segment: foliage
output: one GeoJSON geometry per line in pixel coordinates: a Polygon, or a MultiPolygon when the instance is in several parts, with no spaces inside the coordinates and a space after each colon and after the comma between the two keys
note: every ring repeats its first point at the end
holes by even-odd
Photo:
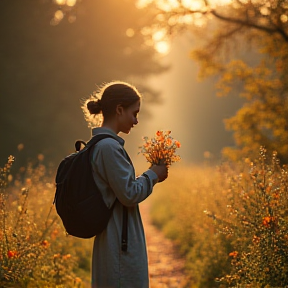
{"type": "Polygon", "coordinates": [[[199,74],[201,78],[217,75],[220,80],[218,84],[219,95],[238,94],[245,99],[245,105],[231,118],[225,120],[226,129],[234,131],[235,147],[228,147],[223,150],[223,154],[233,160],[240,160],[248,155],[255,157],[258,151],[257,147],[263,145],[272,151],[277,149],[279,156],[284,163],[288,162],[287,142],[288,120],[287,116],[288,106],[287,100],[288,88],[287,68],[288,64],[288,21],[287,10],[288,0],[250,1],[239,0],[225,1],[217,1],[225,3],[216,5],[214,1],[204,0],[196,1],[143,1],[150,3],[149,7],[155,14],[155,23],[147,28],[148,35],[154,39],[157,32],[161,31],[162,39],[170,38],[184,31],[192,29],[194,36],[198,36],[197,41],[199,46],[191,54],[192,58],[201,64],[199,74]],[[248,53],[253,56],[247,58],[248,53]],[[242,60],[234,60],[235,57],[242,60]]]}
{"type": "MultiPolygon", "coordinates": [[[[227,147],[223,150],[223,154],[233,160],[240,160],[245,156],[255,157],[259,146],[263,145],[272,151],[277,150],[282,161],[287,164],[288,159],[286,138],[288,125],[287,118],[288,105],[287,98],[288,89],[287,66],[287,47],[288,43],[287,38],[272,29],[258,29],[252,26],[234,23],[229,27],[227,21],[219,24],[217,32],[209,39],[203,47],[192,52],[192,57],[202,65],[200,75],[204,77],[216,75],[220,78],[217,84],[218,96],[238,95],[244,99],[244,104],[233,117],[225,120],[225,128],[234,132],[235,147],[227,147]],[[250,53],[250,59],[242,52],[250,53]],[[233,60],[237,56],[242,60],[233,60]]],[[[274,18],[276,13],[281,18],[283,10],[273,10],[274,18]]],[[[286,34],[288,30],[286,22],[282,26],[286,34]]],[[[272,14],[267,14],[266,20],[272,20],[272,14]]],[[[254,10],[262,8],[251,4],[254,10]]],[[[233,8],[237,14],[244,12],[233,8]]]]}
{"type": "MultiPolygon", "coordinates": [[[[248,163],[242,173],[236,176],[230,178],[230,204],[226,206],[229,211],[229,218],[221,219],[221,217],[214,216],[215,223],[219,232],[230,236],[234,246],[234,250],[229,253],[231,260],[232,272],[219,280],[230,283],[230,285],[251,284],[261,287],[286,287],[288,283],[288,204],[288,172],[287,167],[281,167],[277,158],[277,153],[273,153],[272,159],[267,159],[267,154],[265,148],[260,148],[260,157],[254,162],[248,163]]],[[[212,215],[207,212],[210,217],[212,215]]]]}
{"type": "Polygon", "coordinates": [[[239,95],[247,100],[242,108],[238,110],[235,116],[225,120],[226,129],[234,131],[234,137],[237,148],[226,147],[222,152],[232,160],[239,159],[243,154],[248,156],[253,157],[259,146],[263,145],[268,149],[272,151],[277,150],[282,161],[287,162],[288,158],[287,152],[288,148],[287,137],[288,139],[288,125],[287,121],[288,109],[288,104],[287,91],[283,82],[280,80],[278,75],[273,75],[271,70],[267,68],[267,61],[263,61],[258,67],[254,68],[249,67],[243,62],[239,60],[237,61],[232,61],[226,66],[226,70],[218,84],[222,96],[228,93],[232,90],[232,85],[241,81],[243,84],[243,92],[239,95]]]}
{"type": "Polygon", "coordinates": [[[288,0],[250,1],[238,0],[224,1],[226,0],[213,1],[205,0],[193,1],[179,0],[181,1],[143,0],[137,0],[137,6],[141,9],[145,9],[154,15],[154,21],[143,28],[142,33],[150,38],[150,42],[156,42],[166,40],[183,32],[189,30],[194,32],[198,31],[201,37],[207,44],[204,49],[198,49],[208,56],[208,59],[213,58],[225,58],[225,54],[217,53],[225,46],[233,47],[233,40],[237,39],[237,36],[248,33],[247,36],[250,40],[258,34],[253,32],[260,32],[260,37],[266,34],[281,38],[281,41],[288,43],[288,21],[287,10],[288,0]],[[226,46],[228,38],[230,41],[226,46]],[[208,30],[204,30],[205,26],[208,30]]]}
{"type": "Polygon", "coordinates": [[[65,251],[67,239],[52,205],[53,199],[54,185],[51,184],[50,176],[45,166],[40,163],[36,165],[31,164],[26,168],[22,167],[20,172],[14,176],[11,172],[11,167],[14,159],[10,156],[6,165],[0,169],[1,174],[0,181],[1,190],[0,193],[0,237],[1,241],[0,250],[0,257],[1,261],[0,270],[0,287],[26,287],[81,287],[82,283],[81,279],[75,275],[77,264],[77,257],[71,251],[65,251]]]}
{"type": "Polygon", "coordinates": [[[138,0],[138,7],[143,8],[148,6],[149,8],[154,10],[155,18],[156,23],[163,29],[166,29],[170,34],[179,33],[179,29],[182,28],[187,29],[187,25],[198,25],[202,24],[210,18],[215,18],[224,22],[228,22],[236,25],[231,25],[228,30],[223,31],[223,35],[231,34],[235,30],[239,30],[242,28],[253,28],[267,33],[280,35],[284,40],[288,42],[288,17],[286,13],[288,4],[287,0],[273,0],[265,1],[261,0],[257,1],[234,0],[230,1],[218,1],[200,0],[196,2],[183,0],[177,1],[147,0],[138,0]],[[202,23],[198,21],[201,16],[206,17],[206,19],[202,19],[202,23]]]}
{"type": "Polygon", "coordinates": [[[145,96],[145,104],[141,112],[143,120],[149,113],[149,104],[161,101],[158,89],[151,87],[147,81],[143,81],[146,77],[167,71],[168,66],[160,63],[154,49],[143,45],[143,37],[135,32],[140,29],[142,20],[148,13],[136,9],[134,1],[123,1],[113,0],[99,1],[91,0],[79,1],[73,6],[74,0],[24,0],[20,1],[0,0],[1,39],[6,43],[1,48],[0,60],[3,73],[0,79],[0,114],[1,124],[0,129],[1,135],[5,135],[5,141],[1,143],[0,162],[4,163],[8,155],[12,154],[18,159],[13,167],[25,165],[27,158],[34,159],[38,153],[44,153],[46,157],[44,161],[48,160],[56,164],[66,155],[73,152],[74,143],[78,138],[87,140],[92,136],[84,120],[79,99],[88,97],[92,91],[97,90],[97,85],[119,79],[123,81],[132,82],[145,96]],[[25,148],[18,157],[16,148],[19,143],[23,143],[25,148]],[[11,35],[21,35],[21,37],[11,37],[11,35]],[[46,107],[44,112],[41,107],[46,107]],[[63,14],[64,18],[60,20],[63,14]]]}
{"type": "Polygon", "coordinates": [[[286,166],[281,167],[276,152],[269,158],[265,149],[261,147],[259,159],[252,162],[247,158],[237,164],[229,162],[221,164],[217,169],[210,167],[183,167],[176,171],[170,173],[169,179],[160,186],[156,187],[157,191],[153,194],[151,212],[153,221],[164,231],[166,235],[173,239],[186,259],[186,271],[190,278],[190,285],[194,287],[248,287],[286,287],[288,283],[288,256],[287,252],[288,206],[288,171],[286,166]]]}

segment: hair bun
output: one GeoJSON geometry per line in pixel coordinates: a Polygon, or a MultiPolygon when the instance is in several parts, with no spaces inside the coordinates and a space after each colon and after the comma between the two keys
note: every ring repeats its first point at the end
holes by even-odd
{"type": "Polygon", "coordinates": [[[93,100],[88,102],[87,105],[87,109],[89,110],[90,114],[97,114],[101,113],[102,109],[101,104],[101,100],[99,99],[95,101],[93,100]]]}

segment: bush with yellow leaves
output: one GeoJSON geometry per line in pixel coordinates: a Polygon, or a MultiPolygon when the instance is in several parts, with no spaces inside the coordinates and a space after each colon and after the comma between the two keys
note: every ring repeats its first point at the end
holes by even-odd
{"type": "Polygon", "coordinates": [[[76,259],[70,254],[64,252],[59,242],[64,246],[63,240],[65,236],[59,223],[59,219],[55,213],[52,203],[53,202],[54,186],[49,179],[45,166],[41,164],[41,160],[37,165],[30,164],[27,168],[21,168],[19,173],[12,177],[11,169],[14,159],[11,155],[4,167],[0,169],[0,283],[0,287],[81,287],[81,282],[80,278],[76,277],[73,272],[76,266],[76,259]],[[54,251],[58,249],[58,253],[54,251]]]}

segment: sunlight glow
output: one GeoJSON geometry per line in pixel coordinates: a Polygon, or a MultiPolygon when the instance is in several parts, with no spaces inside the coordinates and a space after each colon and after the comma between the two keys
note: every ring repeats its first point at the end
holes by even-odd
{"type": "Polygon", "coordinates": [[[280,18],[283,23],[286,23],[288,20],[288,16],[284,14],[283,15],[282,14],[280,18]]]}
{"type": "Polygon", "coordinates": [[[136,34],[135,33],[134,29],[130,28],[129,27],[126,31],[127,38],[128,37],[132,37],[136,34]]]}
{"type": "MultiPolygon", "coordinates": [[[[233,0],[137,0],[136,4],[137,8],[142,9],[153,3],[160,11],[163,11],[163,13],[159,13],[155,16],[156,21],[163,22],[168,20],[168,25],[173,26],[178,24],[183,25],[194,25],[198,27],[202,27],[205,25],[207,18],[203,17],[203,12],[207,12],[207,5],[213,8],[217,6],[222,6],[233,3],[233,0]],[[171,14],[166,20],[164,13],[174,11],[176,12],[171,14]],[[187,13],[180,13],[188,9],[187,13]],[[177,13],[178,9],[181,12],[177,13]]],[[[163,54],[167,54],[170,49],[170,45],[167,36],[167,31],[158,27],[146,27],[141,30],[142,35],[147,36],[147,38],[152,37],[152,38],[146,40],[146,45],[153,46],[157,52],[163,54]]],[[[134,31],[130,31],[129,28],[126,32],[127,37],[131,37],[134,35],[134,31]]],[[[285,20],[283,16],[283,23],[285,20]]],[[[267,13],[265,10],[263,13],[267,13]]]]}
{"type": "Polygon", "coordinates": [[[54,0],[54,2],[58,5],[65,5],[66,4],[66,0],[54,0]]]}
{"type": "Polygon", "coordinates": [[[63,18],[64,16],[64,12],[63,14],[62,10],[57,10],[54,15],[54,17],[55,21],[56,21],[60,22],[63,18]]]}
{"type": "Polygon", "coordinates": [[[193,20],[194,25],[198,27],[203,27],[206,23],[206,21],[199,12],[199,14],[197,14],[195,12],[193,20]]]}
{"type": "Polygon", "coordinates": [[[153,0],[139,0],[137,1],[136,2],[136,7],[140,9],[141,9],[149,5],[149,4],[153,2],[153,0]]]}
{"type": "Polygon", "coordinates": [[[182,0],[182,5],[186,8],[192,10],[200,10],[203,6],[203,1],[191,0],[193,1],[189,0],[182,0]]]}
{"type": "Polygon", "coordinates": [[[212,3],[216,5],[220,5],[221,6],[229,4],[234,0],[212,0],[214,1],[209,1],[212,3]]]}
{"type": "Polygon", "coordinates": [[[165,33],[166,35],[165,30],[159,30],[155,32],[152,37],[154,41],[161,41],[165,35],[165,33]]]}
{"type": "Polygon", "coordinates": [[[270,13],[270,9],[269,11],[268,7],[264,7],[266,6],[260,8],[260,13],[265,16],[268,16],[270,13]]]}
{"type": "Polygon", "coordinates": [[[54,13],[54,18],[51,19],[50,24],[53,26],[58,25],[63,18],[64,18],[64,14],[62,10],[60,9],[58,10],[54,13]]]}
{"type": "Polygon", "coordinates": [[[178,8],[179,6],[179,2],[176,0],[157,0],[157,5],[161,10],[169,12],[170,11],[173,9],[178,8]]]}
{"type": "Polygon", "coordinates": [[[154,48],[155,46],[156,51],[161,54],[167,54],[169,52],[170,48],[170,44],[166,41],[158,41],[160,42],[156,42],[154,48]]]}
{"type": "Polygon", "coordinates": [[[155,30],[154,34],[153,32],[152,35],[152,39],[150,39],[150,43],[146,41],[146,45],[153,46],[158,53],[162,54],[166,54],[168,53],[170,49],[170,45],[166,37],[166,30],[162,29],[163,30],[155,30]]]}
{"type": "Polygon", "coordinates": [[[77,1],[78,0],[66,0],[66,5],[71,7],[75,6],[75,5],[77,1]]]}
{"type": "MultiPolygon", "coordinates": [[[[204,3],[205,4],[203,0],[184,0],[180,1],[176,0],[138,0],[136,3],[137,8],[143,8],[154,2],[156,6],[160,9],[164,11],[171,11],[172,9],[179,8],[180,4],[189,9],[194,10],[200,10],[204,7],[204,3]]],[[[234,0],[209,0],[211,1],[207,1],[210,5],[214,6],[216,5],[221,6],[229,4],[234,0]]]]}
{"type": "Polygon", "coordinates": [[[64,5],[68,5],[66,6],[72,7],[76,5],[77,0],[54,0],[54,2],[58,5],[62,5],[60,6],[64,5]]]}

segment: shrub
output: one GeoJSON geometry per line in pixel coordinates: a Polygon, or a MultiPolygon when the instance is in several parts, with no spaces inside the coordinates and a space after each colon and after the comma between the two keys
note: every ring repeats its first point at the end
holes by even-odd
{"type": "Polygon", "coordinates": [[[215,222],[217,229],[222,233],[230,236],[234,247],[229,254],[231,261],[232,269],[231,273],[222,277],[219,280],[233,286],[238,285],[252,285],[256,287],[287,287],[288,283],[288,193],[288,174],[287,167],[283,166],[281,167],[275,151],[270,158],[265,149],[261,147],[259,159],[253,162],[247,161],[242,173],[237,176],[230,178],[230,191],[231,198],[230,203],[227,207],[229,214],[229,218],[223,219],[216,217],[215,222]]]}
{"type": "Polygon", "coordinates": [[[190,280],[189,287],[225,287],[229,286],[246,287],[287,287],[288,283],[288,202],[288,176],[287,167],[281,167],[275,151],[270,158],[265,149],[261,147],[259,159],[252,163],[248,158],[238,163],[224,163],[217,167],[172,167],[168,180],[156,187],[151,199],[151,216],[155,224],[164,231],[166,235],[174,240],[183,256],[186,257],[186,271],[190,280]]]}
{"type": "Polygon", "coordinates": [[[54,185],[52,185],[46,167],[40,163],[35,166],[31,164],[26,168],[21,168],[19,173],[14,178],[10,172],[11,167],[14,159],[10,156],[6,165],[0,169],[0,260],[0,287],[80,287],[81,281],[74,273],[76,265],[76,258],[68,253],[62,253],[61,245],[65,246],[64,241],[65,237],[57,216],[52,205],[54,190],[54,185]]]}

